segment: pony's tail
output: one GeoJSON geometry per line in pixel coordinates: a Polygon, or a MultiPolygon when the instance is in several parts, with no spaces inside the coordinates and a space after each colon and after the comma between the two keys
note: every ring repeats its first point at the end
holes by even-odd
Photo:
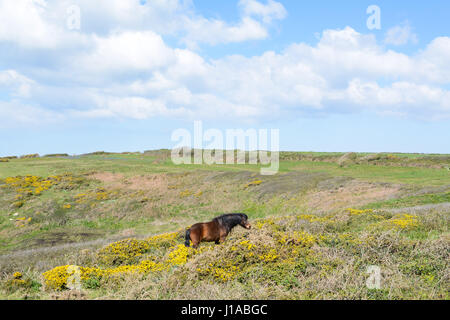
{"type": "Polygon", "coordinates": [[[186,247],[190,247],[190,229],[187,229],[185,235],[185,245],[186,247]]]}

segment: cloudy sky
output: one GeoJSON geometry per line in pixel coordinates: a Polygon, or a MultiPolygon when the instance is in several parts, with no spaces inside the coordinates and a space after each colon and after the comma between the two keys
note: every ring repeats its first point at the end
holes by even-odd
{"type": "Polygon", "coordinates": [[[280,128],[280,146],[282,150],[402,152],[429,152],[450,153],[450,39],[449,2],[433,0],[425,3],[406,1],[324,1],[304,2],[296,0],[237,0],[222,1],[200,0],[58,0],[0,0],[0,155],[66,152],[72,154],[99,150],[116,151],[133,151],[174,147],[170,134],[177,128],[193,129],[193,120],[203,120],[203,128],[280,128]],[[367,8],[375,3],[380,9],[380,29],[369,29],[367,8]]]}

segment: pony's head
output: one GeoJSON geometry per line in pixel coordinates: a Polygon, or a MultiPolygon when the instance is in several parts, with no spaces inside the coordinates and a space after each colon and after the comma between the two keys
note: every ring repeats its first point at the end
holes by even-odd
{"type": "Polygon", "coordinates": [[[237,225],[239,225],[247,229],[250,229],[251,227],[250,223],[248,221],[248,217],[246,214],[240,213],[231,213],[229,214],[225,214],[215,218],[219,223],[224,225],[225,226],[230,230],[237,225]]]}
{"type": "Polygon", "coordinates": [[[251,229],[251,226],[249,222],[248,221],[248,216],[245,214],[239,214],[241,218],[241,220],[239,224],[243,227],[247,229],[251,229]]]}

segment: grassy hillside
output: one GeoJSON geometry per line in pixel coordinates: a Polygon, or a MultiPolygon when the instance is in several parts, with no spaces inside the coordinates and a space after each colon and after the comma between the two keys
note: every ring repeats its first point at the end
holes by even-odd
{"type": "Polygon", "coordinates": [[[142,153],[113,154],[102,152],[80,156],[52,155],[48,157],[9,158],[0,162],[0,297],[5,298],[91,298],[206,299],[210,298],[335,299],[384,299],[425,298],[448,299],[449,270],[448,265],[449,240],[450,184],[449,157],[445,155],[306,153],[281,152],[280,173],[274,176],[259,176],[259,165],[172,165],[167,149],[142,153]],[[198,250],[184,248],[182,236],[185,228],[196,222],[209,220],[223,212],[246,212],[254,227],[251,231],[236,228],[222,245],[202,244],[198,250]],[[368,289],[365,284],[369,265],[380,266],[382,274],[382,289],[368,289]],[[82,291],[66,290],[67,282],[74,269],[80,276],[82,291]]]}

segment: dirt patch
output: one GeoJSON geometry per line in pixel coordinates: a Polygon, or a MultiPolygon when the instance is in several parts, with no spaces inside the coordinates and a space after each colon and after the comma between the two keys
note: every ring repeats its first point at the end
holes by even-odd
{"type": "Polygon", "coordinates": [[[363,205],[376,201],[385,200],[395,198],[400,191],[401,187],[396,185],[369,183],[356,180],[342,180],[337,183],[332,179],[327,184],[326,181],[321,182],[323,188],[322,188],[317,191],[312,193],[307,196],[307,206],[316,210],[325,212],[326,211],[334,210],[363,205]]]}
{"type": "Polygon", "coordinates": [[[98,180],[102,182],[107,186],[111,188],[127,189],[132,190],[152,190],[163,191],[167,190],[168,184],[168,179],[166,174],[160,174],[142,175],[129,177],[125,177],[123,174],[107,172],[98,172],[89,176],[90,178],[98,180]]]}
{"type": "Polygon", "coordinates": [[[125,179],[124,182],[126,188],[134,190],[167,190],[168,184],[168,180],[166,174],[153,174],[155,175],[136,176],[129,178],[125,179]]]}
{"type": "Polygon", "coordinates": [[[31,248],[50,247],[55,246],[89,240],[91,239],[98,238],[101,234],[97,233],[87,232],[73,232],[69,233],[65,232],[51,232],[35,239],[26,241],[26,247],[31,248]]]}
{"type": "Polygon", "coordinates": [[[269,198],[275,195],[287,195],[294,196],[312,189],[315,189],[320,182],[328,178],[328,175],[323,173],[309,172],[301,171],[303,172],[294,172],[282,173],[272,176],[262,176],[263,183],[262,183],[256,188],[260,198],[269,198]]]}
{"type": "Polygon", "coordinates": [[[295,196],[308,190],[316,188],[319,182],[329,178],[328,174],[302,171],[295,171],[284,173],[279,173],[275,175],[261,175],[258,173],[246,171],[242,171],[240,172],[224,172],[207,178],[208,180],[215,181],[215,180],[220,181],[228,180],[229,182],[239,186],[239,188],[246,189],[256,194],[259,199],[265,198],[266,199],[281,195],[295,196]]]}
{"type": "Polygon", "coordinates": [[[98,180],[104,183],[110,183],[119,181],[123,179],[125,175],[108,172],[98,172],[93,174],[92,174],[88,177],[90,178],[98,180]]]}

